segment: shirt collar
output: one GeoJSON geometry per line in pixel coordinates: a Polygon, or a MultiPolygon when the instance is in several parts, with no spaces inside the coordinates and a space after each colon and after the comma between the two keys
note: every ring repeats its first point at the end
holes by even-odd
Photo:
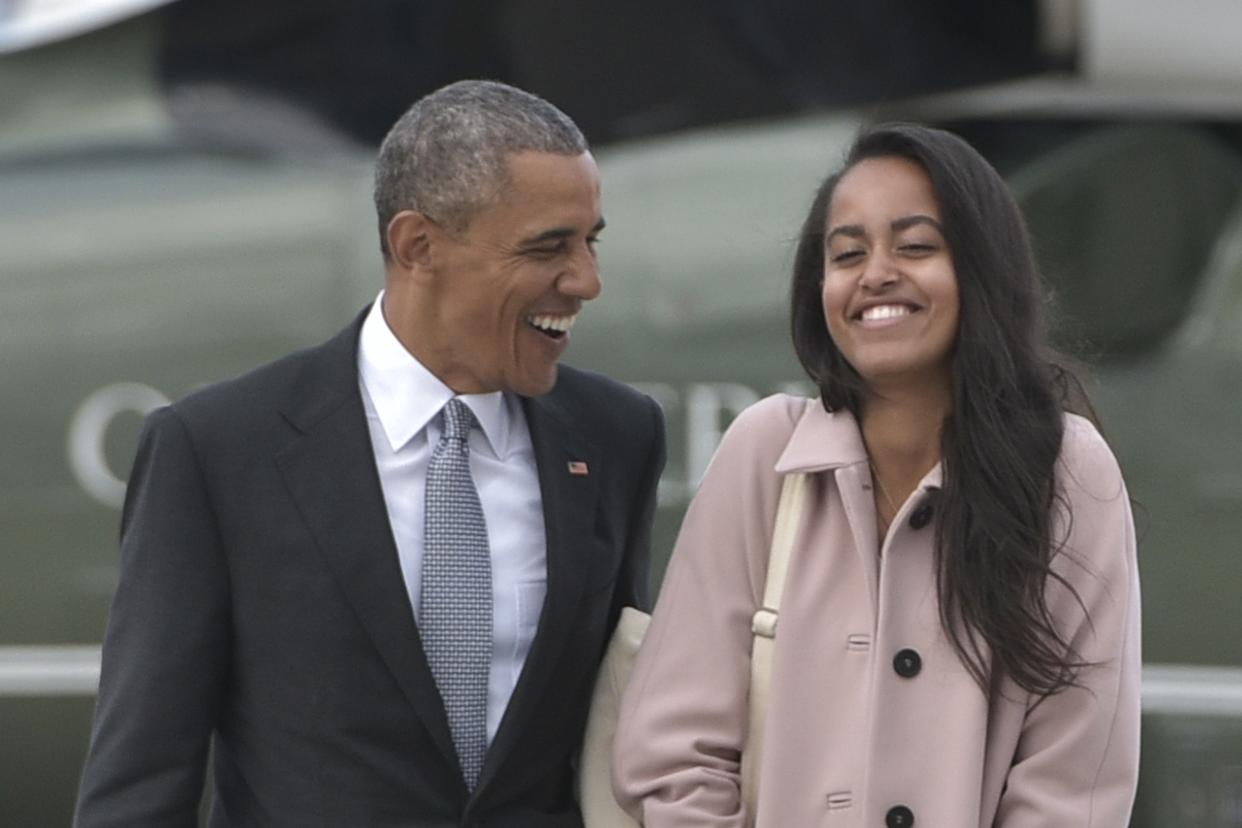
{"type": "Polygon", "coordinates": [[[491,450],[498,459],[505,459],[510,449],[509,432],[514,402],[501,392],[461,395],[456,394],[406,350],[389,327],[382,313],[383,294],[381,290],[364,321],[360,335],[358,357],[360,381],[369,397],[392,450],[397,452],[433,420],[450,399],[458,397],[472,410],[491,450]]]}

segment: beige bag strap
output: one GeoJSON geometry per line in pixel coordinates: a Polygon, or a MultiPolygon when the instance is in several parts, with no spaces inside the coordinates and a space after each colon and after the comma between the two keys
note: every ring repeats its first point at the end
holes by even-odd
{"type": "Polygon", "coordinates": [[[779,608],[789,562],[804,508],[807,474],[791,473],[784,477],[776,516],[765,584],[763,604],[753,617],[752,624],[753,635],[750,692],[750,723],[745,747],[742,757],[742,801],[747,813],[746,825],[753,825],[757,803],[758,776],[774,650],[779,608]]]}

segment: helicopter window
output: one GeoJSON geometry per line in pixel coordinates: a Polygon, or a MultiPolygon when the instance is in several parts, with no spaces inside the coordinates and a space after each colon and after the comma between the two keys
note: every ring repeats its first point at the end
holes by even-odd
{"type": "Polygon", "coordinates": [[[1242,159],[1207,132],[1194,127],[1164,124],[1107,127],[1082,135],[1016,171],[1011,180],[1028,219],[1040,261],[1053,296],[1054,333],[1061,347],[1105,358],[1119,358],[1156,348],[1185,317],[1215,244],[1242,192],[1242,159]]]}
{"type": "Polygon", "coordinates": [[[1209,277],[1213,282],[1205,287],[1203,299],[1196,306],[1197,314],[1188,341],[1193,344],[1208,344],[1226,353],[1242,354],[1242,292],[1242,202],[1230,217],[1229,225],[1216,249],[1209,277]]]}

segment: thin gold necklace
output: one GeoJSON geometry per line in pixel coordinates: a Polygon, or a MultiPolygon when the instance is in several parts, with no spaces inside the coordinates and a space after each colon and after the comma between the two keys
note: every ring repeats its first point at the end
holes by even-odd
{"type": "Polygon", "coordinates": [[[890,517],[883,522],[886,524],[895,518],[898,510],[894,501],[884,485],[882,480],[873,462],[869,459],[868,461],[873,480],[890,510],[890,517]]]}

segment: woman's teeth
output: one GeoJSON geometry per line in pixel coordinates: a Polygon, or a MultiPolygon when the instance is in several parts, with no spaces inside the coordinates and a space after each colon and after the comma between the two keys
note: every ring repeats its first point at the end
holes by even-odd
{"type": "Polygon", "coordinates": [[[878,305],[866,309],[861,312],[860,317],[863,321],[880,320],[884,320],[909,315],[911,311],[910,307],[905,305],[878,305]]]}

